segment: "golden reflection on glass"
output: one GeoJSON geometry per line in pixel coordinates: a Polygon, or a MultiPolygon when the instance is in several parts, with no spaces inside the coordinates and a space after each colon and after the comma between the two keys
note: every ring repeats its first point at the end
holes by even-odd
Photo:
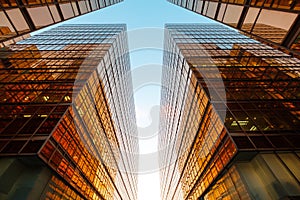
{"type": "Polygon", "coordinates": [[[117,175],[124,176],[118,171],[119,161],[125,163],[127,170],[135,170],[134,161],[120,156],[120,146],[123,145],[125,150],[136,151],[136,141],[128,140],[126,144],[120,143],[120,135],[127,138],[129,133],[134,134],[135,128],[132,124],[128,124],[126,120],[128,116],[133,117],[133,106],[129,100],[131,94],[127,81],[132,79],[126,76],[125,83],[114,80],[121,74],[128,74],[129,66],[126,59],[121,60],[122,68],[111,62],[126,50],[126,35],[120,33],[125,30],[125,25],[88,25],[84,34],[79,34],[82,43],[95,35],[95,31],[99,34],[106,30],[104,35],[110,32],[120,38],[114,43],[100,43],[74,44],[65,31],[79,31],[83,28],[70,25],[58,27],[55,31],[49,31],[61,39],[59,40],[52,35],[42,34],[3,49],[0,53],[1,58],[0,67],[0,108],[1,112],[0,129],[0,153],[4,155],[31,155],[38,156],[54,170],[58,173],[57,180],[63,180],[68,183],[66,187],[50,186],[62,192],[57,193],[49,191],[49,198],[57,199],[62,198],[110,199],[135,198],[136,194],[136,177],[130,176],[123,182],[118,183],[117,175]],[[120,100],[128,103],[122,105],[120,110],[116,110],[115,106],[120,100]],[[108,88],[113,86],[116,93],[112,94],[108,88]],[[54,44],[59,41],[67,42],[70,44],[54,44]],[[115,115],[119,116],[120,121],[116,120],[115,115]],[[131,187],[130,192],[125,192],[131,187]],[[118,48],[114,52],[112,48],[118,48]],[[119,111],[125,109],[124,113],[119,111]],[[128,94],[124,95],[125,90],[128,94]]]}
{"type": "MultiPolygon", "coordinates": [[[[192,73],[189,79],[195,90],[197,103],[198,128],[196,132],[190,131],[185,137],[187,142],[191,136],[194,140],[191,147],[187,149],[182,149],[173,177],[169,177],[173,168],[166,168],[162,173],[162,185],[170,186],[162,190],[162,199],[181,198],[179,194],[182,193],[184,199],[196,199],[200,198],[209,199],[251,199],[251,195],[236,168],[227,169],[228,164],[237,162],[232,158],[240,155],[242,151],[250,152],[293,149],[297,146],[292,138],[299,138],[296,133],[300,125],[297,113],[298,108],[295,102],[299,93],[298,80],[299,75],[298,70],[299,60],[280,51],[217,25],[200,25],[189,24],[185,25],[165,25],[168,30],[167,35],[171,40],[166,42],[167,52],[180,52],[179,58],[183,57],[183,60],[170,57],[172,54],[165,53],[165,64],[169,69],[182,67],[182,63],[187,63],[192,73]],[[222,79],[226,96],[226,103],[220,99],[212,104],[214,98],[208,95],[214,90],[219,94],[223,87],[216,81],[220,76],[222,79]],[[226,115],[224,119],[220,119],[220,111],[224,111],[226,115]],[[214,82],[214,87],[210,87],[206,81],[214,82]],[[282,132],[287,132],[294,136],[283,135],[282,132]]],[[[171,80],[165,80],[165,84],[175,88],[171,81],[179,79],[180,73],[166,70],[165,77],[171,80]]],[[[195,113],[184,108],[180,111],[182,116],[181,120],[185,120],[189,117],[193,119],[195,113]]],[[[168,138],[175,133],[167,127],[171,126],[168,121],[164,121],[164,128],[168,133],[161,133],[166,135],[163,139],[168,138]]],[[[177,93],[166,93],[162,102],[174,99],[182,102],[178,92],[178,99],[171,96],[177,93]]],[[[185,103],[193,104],[192,99],[187,92],[185,103]]],[[[174,118],[173,112],[168,112],[165,117],[174,118]]],[[[183,135],[185,129],[179,128],[179,135],[183,135]]],[[[181,121],[177,124],[183,125],[181,121]]]]}

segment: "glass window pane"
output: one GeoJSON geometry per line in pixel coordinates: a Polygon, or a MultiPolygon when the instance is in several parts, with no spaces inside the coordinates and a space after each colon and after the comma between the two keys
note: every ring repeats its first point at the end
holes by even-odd
{"type": "Polygon", "coordinates": [[[239,20],[241,13],[243,9],[243,6],[231,5],[228,4],[227,8],[223,22],[232,26],[236,27],[237,24],[239,20]]]}
{"type": "Polygon", "coordinates": [[[293,23],[297,16],[297,14],[271,10],[263,9],[260,14],[258,19],[253,30],[253,34],[255,34],[262,37],[270,40],[277,43],[281,43],[285,36],[287,32],[293,23]]]}
{"type": "Polygon", "coordinates": [[[55,5],[49,5],[49,7],[51,11],[53,17],[55,21],[56,22],[62,21],[61,20],[61,19],[57,10],[57,9],[55,5]]]}
{"type": "Polygon", "coordinates": [[[299,171],[300,161],[299,159],[295,154],[291,153],[281,153],[277,154],[279,155],[281,159],[282,159],[289,169],[298,180],[299,182],[300,180],[300,169],[299,171]]]}
{"type": "Polygon", "coordinates": [[[15,26],[17,30],[17,31],[22,32],[30,31],[29,30],[29,28],[20,10],[19,9],[18,7],[17,9],[15,9],[7,10],[7,13],[12,22],[15,26]]]}
{"type": "Polygon", "coordinates": [[[222,19],[223,19],[226,6],[226,4],[221,4],[221,5],[218,15],[217,20],[222,21],[222,19]]]}
{"type": "Polygon", "coordinates": [[[33,21],[35,26],[38,28],[51,24],[55,22],[53,21],[50,13],[47,7],[48,6],[40,6],[38,7],[29,8],[27,9],[28,11],[30,16],[33,21]]]}
{"type": "Polygon", "coordinates": [[[65,4],[60,4],[60,7],[62,11],[64,18],[67,19],[75,16],[74,15],[74,14],[70,3],[63,3],[65,4]]]}
{"type": "Polygon", "coordinates": [[[217,3],[215,2],[210,2],[208,7],[206,15],[211,18],[214,18],[217,6],[217,3]]]}
{"type": "Polygon", "coordinates": [[[291,175],[288,171],[283,165],[277,157],[273,154],[263,154],[262,156],[265,161],[267,162],[268,166],[276,177],[276,178],[280,183],[276,183],[277,181],[273,183],[274,185],[273,187],[277,186],[278,193],[280,188],[280,186],[278,189],[279,184],[284,188],[284,191],[281,191],[281,193],[287,192],[286,196],[291,196],[296,195],[294,196],[300,195],[299,186],[296,180],[291,175]]]}
{"type": "Polygon", "coordinates": [[[79,1],[78,4],[79,2],[80,10],[82,14],[87,12],[88,10],[86,4],[86,2],[84,1],[79,1]]]}

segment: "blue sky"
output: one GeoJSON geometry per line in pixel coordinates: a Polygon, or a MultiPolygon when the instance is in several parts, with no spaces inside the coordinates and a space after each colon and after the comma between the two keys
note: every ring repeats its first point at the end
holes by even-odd
{"type": "MultiPolygon", "coordinates": [[[[127,23],[131,64],[134,86],[141,79],[145,78],[148,82],[135,88],[134,93],[137,122],[138,127],[142,128],[149,127],[158,119],[159,111],[150,114],[151,109],[159,107],[160,101],[160,83],[163,49],[163,28],[165,23],[214,23],[213,21],[205,17],[199,15],[163,0],[126,0],[118,4],[63,22],[64,23],[70,23],[74,24],[79,23],[98,24],[107,23],[127,23]]],[[[138,180],[139,200],[160,200],[160,189],[158,168],[150,172],[141,173],[138,180]]],[[[141,155],[157,151],[157,135],[155,132],[150,139],[141,137],[139,142],[141,155]]],[[[143,129],[139,134],[143,136],[143,129]]],[[[62,24],[62,23],[52,26],[53,27],[62,24]]],[[[153,129],[159,129],[157,127],[153,129]]],[[[37,31],[37,33],[42,31],[37,31]]]]}

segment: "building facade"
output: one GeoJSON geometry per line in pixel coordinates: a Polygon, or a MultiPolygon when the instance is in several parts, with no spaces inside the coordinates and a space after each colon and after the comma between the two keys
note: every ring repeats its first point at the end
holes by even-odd
{"type": "Polygon", "coordinates": [[[165,31],[164,62],[162,85],[161,114],[159,142],[161,170],[161,195],[163,200],[214,199],[298,199],[300,195],[300,148],[299,144],[300,136],[299,110],[300,88],[299,70],[300,60],[243,35],[222,25],[214,24],[168,24],[165,31]]]}
{"type": "Polygon", "coordinates": [[[300,48],[299,49],[300,37],[300,2],[297,0],[167,0],[170,2],[200,14],[207,17],[235,28],[241,31],[244,33],[270,45],[281,46],[290,50],[295,51],[296,54],[299,54],[300,48]]]}
{"type": "Polygon", "coordinates": [[[137,162],[133,153],[138,151],[138,144],[136,138],[137,130],[136,125],[127,41],[126,25],[118,24],[108,25],[68,25],[60,26],[4,48],[0,51],[0,94],[1,98],[0,107],[1,111],[0,120],[0,199],[137,199],[137,177],[132,173],[137,171],[137,162]]]}
{"type": "Polygon", "coordinates": [[[0,0],[0,47],[6,46],[14,43],[22,39],[24,39],[23,36],[31,32],[59,22],[97,10],[114,4],[119,2],[122,0],[74,0],[70,1],[62,0],[0,0]]]}

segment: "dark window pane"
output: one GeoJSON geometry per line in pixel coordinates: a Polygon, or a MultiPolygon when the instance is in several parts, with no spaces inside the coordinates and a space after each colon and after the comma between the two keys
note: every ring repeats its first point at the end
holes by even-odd
{"type": "Polygon", "coordinates": [[[39,140],[37,141],[29,141],[27,145],[26,145],[22,151],[22,153],[37,153],[38,151],[41,147],[45,141],[43,140],[39,140]]]}
{"type": "Polygon", "coordinates": [[[39,117],[35,117],[33,118],[21,129],[20,134],[33,134],[40,125],[44,119],[44,118],[39,117]]]}
{"type": "Polygon", "coordinates": [[[3,134],[16,134],[21,127],[25,124],[28,119],[29,118],[18,118],[14,120],[3,132],[3,134]]]}
{"type": "Polygon", "coordinates": [[[252,136],[254,137],[250,137],[250,138],[257,148],[272,148],[272,146],[268,140],[263,136],[252,136]]]}
{"type": "Polygon", "coordinates": [[[5,146],[8,141],[9,140],[1,140],[0,143],[0,150],[5,146]]]}
{"type": "Polygon", "coordinates": [[[291,146],[283,136],[268,136],[269,140],[272,142],[275,147],[280,148],[286,148],[291,147],[291,146]]]}
{"type": "Polygon", "coordinates": [[[235,136],[233,137],[234,141],[239,149],[253,149],[254,147],[248,138],[249,137],[243,136],[235,136]]]}
{"type": "Polygon", "coordinates": [[[291,136],[286,136],[286,137],[291,144],[295,146],[293,147],[300,148],[300,135],[289,135],[291,136]]]}
{"type": "Polygon", "coordinates": [[[26,142],[27,141],[11,141],[2,151],[2,153],[18,153],[23,146],[26,142]]]}

